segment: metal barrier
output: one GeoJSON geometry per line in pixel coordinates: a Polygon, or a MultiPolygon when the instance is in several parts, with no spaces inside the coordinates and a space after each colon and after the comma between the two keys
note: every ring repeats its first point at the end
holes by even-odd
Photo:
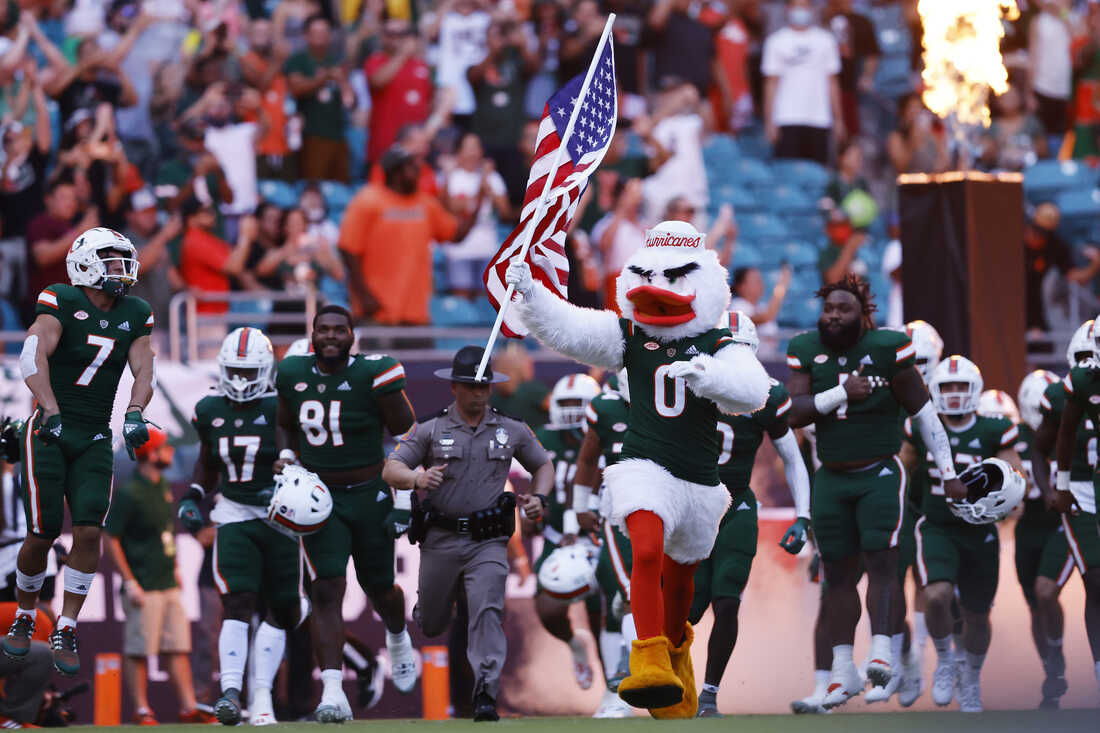
{"type": "MultiPolygon", "coordinates": [[[[210,326],[218,327],[224,326],[227,332],[236,326],[260,323],[267,325],[276,324],[291,324],[302,325],[307,337],[317,309],[317,294],[313,290],[298,294],[275,291],[260,294],[246,291],[238,292],[212,293],[197,291],[178,292],[169,302],[169,354],[172,361],[182,361],[185,352],[187,362],[198,361],[202,328],[210,326]],[[201,316],[196,308],[200,302],[237,303],[304,303],[304,313],[252,312],[228,312],[201,316]],[[180,343],[186,339],[185,350],[180,343]]],[[[289,343],[296,337],[283,337],[272,341],[279,343],[289,343]]]]}

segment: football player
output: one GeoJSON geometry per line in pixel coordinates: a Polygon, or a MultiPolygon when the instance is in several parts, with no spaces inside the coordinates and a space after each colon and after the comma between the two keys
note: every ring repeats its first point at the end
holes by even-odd
{"type": "MultiPolygon", "coordinates": [[[[718,420],[718,430],[722,439],[722,451],[718,459],[720,478],[731,494],[731,504],[723,519],[711,555],[700,563],[695,576],[695,592],[689,619],[693,625],[698,623],[708,607],[713,607],[714,621],[708,644],[706,669],[696,717],[721,717],[717,708],[717,696],[720,683],[737,640],[739,607],[757,548],[757,500],[749,484],[756,455],[766,433],[783,461],[788,484],[794,500],[796,519],[783,536],[780,546],[790,554],[797,555],[805,543],[810,522],[810,493],[809,476],[795,437],[785,417],[792,406],[785,386],[773,379],[765,407],[750,414],[736,416],[721,414],[718,420]]],[[[729,313],[729,328],[734,342],[747,344],[755,354],[760,345],[755,326],[746,313],[736,311],[729,313]]]]}
{"type": "Polygon", "coordinates": [[[94,579],[100,552],[100,532],[109,511],[113,470],[111,415],[121,373],[128,363],[134,380],[123,426],[123,437],[129,456],[150,438],[142,412],[152,397],[154,358],[150,336],[155,321],[149,304],[125,293],[137,280],[139,265],[134,244],[114,230],[98,227],[86,231],[74,241],[65,259],[70,284],[54,284],[37,295],[35,322],[29,327],[20,358],[21,373],[36,402],[23,433],[22,473],[28,532],[18,556],[16,575],[19,609],[2,646],[6,656],[16,659],[26,658],[34,632],[35,606],[46,575],[47,556],[62,527],[66,503],[71,514],[73,541],[65,572],[63,609],[50,639],[55,667],[64,675],[76,675],[80,668],[76,632],[76,620],[94,579]]]}
{"type": "Polygon", "coordinates": [[[300,620],[298,543],[296,539],[265,521],[274,486],[272,467],[277,455],[276,440],[277,400],[274,388],[275,365],[272,344],[258,328],[237,328],[225,338],[217,357],[219,372],[217,394],[202,398],[196,405],[192,422],[200,439],[200,452],[194,468],[191,488],[178,505],[178,516],[187,531],[196,532],[206,525],[198,505],[206,495],[220,489],[220,497],[209,518],[216,528],[212,570],[222,603],[222,621],[219,643],[221,697],[214,704],[215,715],[223,725],[237,725],[241,719],[241,694],[248,651],[250,623],[261,594],[268,613],[256,632],[252,656],[250,722],[256,726],[276,723],[270,689],[286,648],[286,630],[294,628],[300,620]]]}
{"type": "MultiPolygon", "coordinates": [[[[991,639],[990,611],[997,588],[999,567],[999,539],[996,525],[967,523],[952,511],[951,502],[967,500],[946,491],[942,468],[930,459],[927,437],[914,430],[911,420],[904,423],[908,441],[903,457],[907,465],[916,466],[918,456],[925,456],[929,466],[927,488],[922,501],[923,515],[916,525],[917,565],[925,595],[928,629],[938,656],[932,689],[933,701],[941,707],[950,703],[958,681],[961,711],[981,712],[980,672],[991,639]],[[963,626],[962,649],[952,653],[953,609],[956,593],[963,626]]],[[[955,470],[961,471],[988,458],[997,457],[1022,473],[1024,468],[1015,449],[1020,430],[1009,419],[984,417],[976,414],[984,382],[977,365],[955,354],[933,369],[929,391],[949,438],[955,470]]]]}
{"type": "Polygon", "coordinates": [[[618,684],[629,672],[627,665],[628,651],[636,636],[629,608],[632,550],[629,539],[621,529],[599,519],[599,492],[602,468],[616,463],[621,455],[624,437],[629,425],[629,389],[625,369],[610,376],[603,392],[592,399],[586,411],[587,431],[579,454],[573,484],[572,505],[582,531],[601,532],[602,537],[596,575],[605,599],[604,625],[599,638],[607,689],[594,718],[623,718],[632,716],[632,708],[616,694],[618,684]]]}
{"type": "Polygon", "coordinates": [[[946,434],[936,415],[915,362],[915,348],[906,334],[874,327],[874,303],[866,282],[851,277],[818,290],[824,306],[817,330],[794,337],[788,346],[788,364],[793,372],[787,385],[793,404],[787,420],[795,427],[815,423],[821,468],[815,473],[811,512],[826,581],[822,599],[833,642],[832,668],[823,707],[834,708],[860,692],[864,686],[852,656],[855,631],[859,616],[857,582],[864,568],[869,576],[867,602],[872,636],[867,675],[874,686],[887,687],[900,660],[904,635],[895,631],[904,612],[904,599],[897,581],[899,539],[904,519],[906,472],[897,455],[903,438],[899,411],[906,410],[931,446],[948,494],[964,499],[966,491],[956,476],[946,434]]]}
{"type": "MultiPolygon", "coordinates": [[[[554,486],[542,529],[544,540],[543,549],[534,566],[536,576],[550,554],[561,545],[576,543],[580,530],[576,514],[570,506],[568,491],[573,480],[578,452],[584,439],[585,414],[591,400],[601,393],[600,385],[588,374],[570,374],[559,379],[549,395],[549,423],[535,431],[537,439],[551,455],[555,470],[554,486]]],[[[591,688],[593,673],[584,641],[575,635],[568,615],[569,603],[553,597],[540,585],[534,602],[537,614],[545,629],[571,648],[575,678],[581,689],[591,688]]],[[[595,634],[600,627],[601,601],[599,595],[590,595],[585,600],[591,626],[595,634]]]]}
{"type": "Polygon", "coordinates": [[[322,723],[337,723],[351,718],[351,710],[342,686],[342,652],[345,640],[342,607],[349,556],[354,563],[358,581],[384,623],[393,681],[399,692],[410,693],[416,682],[415,654],[406,628],[404,591],[394,583],[394,539],[408,528],[412,500],[407,491],[394,496],[381,478],[383,428],[395,436],[405,433],[416,421],[404,389],[405,375],[402,365],[387,355],[349,355],[355,338],[350,312],[340,306],[328,305],[318,310],[311,335],[315,354],[285,358],[277,375],[279,456],[275,470],[290,462],[298,462],[318,475],[333,494],[333,514],[321,530],[303,538],[302,545],[312,581],[310,589],[323,688],[316,718],[322,723]]]}
{"type": "MultiPolygon", "coordinates": [[[[1055,458],[1059,467],[1050,502],[1051,508],[1063,514],[1062,525],[1085,587],[1085,624],[1098,682],[1100,682],[1100,528],[1097,524],[1096,497],[1096,429],[1100,424],[1100,411],[1096,408],[1100,400],[1100,364],[1090,356],[1082,344],[1072,357],[1078,360],[1064,381],[1060,395],[1050,386],[1044,394],[1050,404],[1050,409],[1044,403],[1044,415],[1036,440],[1037,453],[1043,455],[1056,442],[1055,458]],[[1056,441],[1050,440],[1053,425],[1058,425],[1056,441]],[[1086,465],[1091,473],[1091,482],[1084,478],[1086,465]],[[1082,426],[1088,433],[1082,434],[1082,426]]],[[[1091,327],[1088,331],[1094,355],[1096,351],[1096,329],[1091,327]]],[[[1045,464],[1041,469],[1036,461],[1036,479],[1043,486],[1045,464]]]]}

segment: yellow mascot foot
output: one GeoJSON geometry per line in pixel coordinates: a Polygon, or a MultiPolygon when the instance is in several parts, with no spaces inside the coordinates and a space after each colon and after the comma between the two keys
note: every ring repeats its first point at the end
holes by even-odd
{"type": "Polygon", "coordinates": [[[682,643],[677,647],[671,647],[670,654],[670,660],[673,672],[683,685],[683,696],[680,702],[671,706],[649,710],[653,718],[662,719],[694,718],[697,712],[698,704],[698,698],[690,650],[694,638],[693,629],[690,623],[686,623],[682,643]]]}
{"type": "Polygon", "coordinates": [[[630,675],[621,681],[618,690],[619,696],[631,706],[641,708],[662,708],[675,705],[684,698],[684,687],[672,669],[669,650],[669,640],[663,636],[633,641],[629,662],[630,675]]]}

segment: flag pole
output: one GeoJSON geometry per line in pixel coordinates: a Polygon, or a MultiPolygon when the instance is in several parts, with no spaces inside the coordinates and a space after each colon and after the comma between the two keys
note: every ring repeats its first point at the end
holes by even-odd
{"type": "MultiPolygon", "coordinates": [[[[522,261],[526,256],[533,237],[534,231],[545,212],[558,168],[562,162],[562,156],[566,153],[569,139],[581,110],[581,103],[585,97],[597,68],[604,48],[608,40],[616,14],[610,12],[595,53],[587,71],[563,135],[561,143],[556,150],[551,167],[535,210],[524,229],[521,248],[513,259],[517,258],[522,261]]],[[[483,378],[496,341],[502,327],[505,315],[511,303],[515,288],[513,284],[509,284],[500,305],[494,325],[487,342],[483,356],[476,372],[475,381],[480,382],[483,378]]]]}

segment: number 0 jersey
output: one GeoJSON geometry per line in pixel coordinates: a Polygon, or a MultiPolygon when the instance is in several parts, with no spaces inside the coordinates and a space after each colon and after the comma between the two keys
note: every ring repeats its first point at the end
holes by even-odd
{"type": "Polygon", "coordinates": [[[785,386],[771,379],[771,386],[768,399],[764,407],[749,415],[735,416],[720,414],[717,426],[723,447],[718,460],[718,470],[722,482],[732,494],[748,488],[757,452],[762,443],[765,432],[788,412],[792,404],[785,386]]]}
{"type": "MultiPolygon", "coordinates": [[[[906,333],[883,329],[868,330],[853,347],[842,353],[834,352],[823,344],[817,331],[802,333],[789,342],[787,362],[793,372],[809,375],[811,380],[810,393],[815,395],[842,384],[850,376],[858,372],[863,377],[877,376],[889,381],[897,374],[915,365],[915,349],[906,333]]],[[[867,399],[843,405],[838,409],[815,420],[818,457],[824,464],[862,461],[896,454],[901,446],[902,430],[898,417],[901,407],[891,389],[887,386],[875,388],[867,399]]]]}
{"type": "Polygon", "coordinates": [[[604,392],[593,398],[585,412],[589,430],[594,430],[600,441],[603,468],[619,462],[622,455],[623,443],[629,425],[630,413],[629,403],[619,394],[612,392],[604,392]]]}
{"type": "Polygon", "coordinates": [[[277,455],[276,438],[277,400],[275,396],[262,397],[247,403],[235,403],[220,394],[203,397],[196,405],[192,422],[210,458],[218,463],[220,476],[220,491],[226,498],[239,503],[256,506],[265,506],[268,500],[257,498],[257,493],[272,487],[274,483],[272,467],[277,455]]]}
{"type": "Polygon", "coordinates": [[[152,332],[154,320],[151,308],[145,301],[133,296],[121,296],[108,312],[95,307],[80,288],[65,284],[55,284],[41,291],[36,301],[36,315],[48,314],[58,319],[62,326],[62,334],[54,352],[48,359],[51,387],[65,422],[84,427],[105,428],[109,425],[118,384],[128,359],[130,347],[137,339],[152,332]]]}
{"type": "Polygon", "coordinates": [[[404,369],[398,361],[389,356],[377,354],[350,356],[347,366],[335,374],[327,375],[318,371],[314,355],[287,357],[279,365],[276,384],[279,397],[291,411],[299,430],[299,457],[303,465],[313,471],[342,471],[380,464],[384,458],[382,442],[384,427],[377,399],[383,395],[403,390],[406,382],[404,369]]]}
{"type": "Polygon", "coordinates": [[[720,441],[715,427],[720,411],[713,401],[695,395],[681,378],[673,379],[667,376],[668,366],[674,362],[688,360],[700,354],[713,354],[732,342],[730,330],[715,328],[697,336],[661,344],[628,319],[619,319],[620,326],[625,342],[624,363],[628,371],[631,418],[624,443],[622,457],[647,459],[657,463],[681,480],[713,487],[719,483],[717,461],[720,451],[720,441]]]}

